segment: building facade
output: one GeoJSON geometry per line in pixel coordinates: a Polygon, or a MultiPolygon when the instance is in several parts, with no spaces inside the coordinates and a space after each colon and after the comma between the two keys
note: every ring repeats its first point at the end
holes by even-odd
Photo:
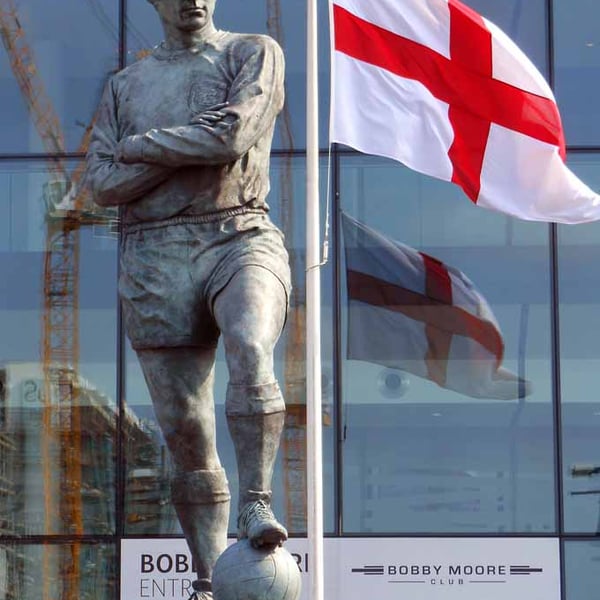
{"type": "MultiPolygon", "coordinates": [[[[563,600],[590,600],[600,596],[600,404],[596,389],[600,384],[600,223],[566,226],[518,221],[471,205],[458,188],[413,172],[396,163],[328,144],[329,76],[328,5],[319,1],[320,39],[322,198],[331,200],[331,253],[322,275],[325,532],[333,539],[379,538],[555,540],[558,548],[557,575],[563,600]],[[530,383],[531,393],[509,401],[471,398],[406,372],[348,358],[348,305],[342,213],[464,272],[490,303],[504,338],[504,366],[530,383]]],[[[147,0],[0,0],[0,302],[0,600],[120,599],[124,539],[179,539],[180,533],[168,496],[169,461],[136,358],[124,335],[117,298],[119,232],[118,212],[94,208],[82,182],[85,147],[101,92],[109,76],[139,58],[162,39],[159,21],[147,0]]],[[[271,161],[270,214],[286,235],[295,280],[287,326],[277,349],[277,370],[288,404],[288,418],[275,476],[274,503],[294,537],[306,533],[304,282],[305,256],[305,2],[218,0],[215,22],[222,29],[269,33],[284,46],[286,58],[286,106],[278,121],[271,161]]],[[[592,188],[600,190],[600,104],[593,91],[600,88],[600,7],[595,0],[467,0],[468,4],[497,24],[519,44],[553,86],[564,122],[570,167],[592,188]]],[[[236,494],[235,462],[224,418],[226,368],[222,351],[218,359],[216,394],[220,453],[236,494]]]]}

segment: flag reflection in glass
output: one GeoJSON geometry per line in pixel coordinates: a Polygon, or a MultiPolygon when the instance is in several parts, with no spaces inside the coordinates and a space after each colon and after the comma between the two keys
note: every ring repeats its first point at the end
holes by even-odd
{"type": "Polygon", "coordinates": [[[345,244],[348,297],[348,358],[370,362],[405,371],[430,380],[441,386],[471,397],[507,400],[523,397],[531,393],[531,385],[503,367],[504,343],[497,321],[488,303],[464,273],[406,245],[389,239],[343,213],[343,228],[345,244]]]}

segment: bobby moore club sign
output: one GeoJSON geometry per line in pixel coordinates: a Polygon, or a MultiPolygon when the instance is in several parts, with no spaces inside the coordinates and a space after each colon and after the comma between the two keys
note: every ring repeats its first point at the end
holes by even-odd
{"type": "MultiPolygon", "coordinates": [[[[512,600],[560,600],[559,542],[553,538],[326,538],[325,543],[325,595],[328,600],[362,600],[366,597],[387,600],[406,598],[413,600],[512,600]]],[[[122,539],[121,600],[187,600],[192,591],[191,583],[195,578],[185,539],[122,539]]],[[[310,569],[307,539],[293,537],[284,545],[297,561],[303,580],[302,600],[308,600],[308,573],[310,569]]]]}

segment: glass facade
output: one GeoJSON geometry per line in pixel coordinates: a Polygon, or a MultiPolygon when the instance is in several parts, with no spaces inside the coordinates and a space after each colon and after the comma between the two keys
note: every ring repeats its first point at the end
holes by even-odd
{"type": "MultiPolygon", "coordinates": [[[[329,261],[322,273],[325,532],[330,537],[381,536],[530,536],[560,539],[563,599],[587,600],[600,594],[600,401],[596,394],[600,361],[600,243],[600,224],[564,226],[519,221],[472,206],[456,187],[420,175],[390,161],[327,145],[329,72],[328,5],[319,1],[321,102],[320,129],[322,198],[332,202],[332,241],[329,261]],[[528,384],[515,400],[476,399],[403,370],[352,358],[353,320],[366,316],[350,302],[346,258],[358,248],[342,231],[341,215],[347,215],[391,238],[463,272],[487,300],[504,338],[503,366],[528,384]]],[[[101,91],[110,75],[138,59],[162,39],[159,21],[147,0],[59,0],[50,9],[44,0],[0,0],[0,255],[0,585],[0,600],[119,598],[121,539],[181,536],[167,490],[171,466],[136,357],[123,333],[116,291],[119,242],[118,213],[93,206],[82,180],[89,132],[101,91]]],[[[222,29],[268,33],[280,41],[286,56],[286,105],[278,121],[271,161],[271,215],[285,233],[292,266],[294,287],[286,329],[276,349],[276,369],[289,409],[274,479],[274,504],[294,537],[306,532],[305,291],[305,6],[304,2],[218,0],[215,21],[222,29]]],[[[554,87],[565,127],[569,164],[593,189],[600,190],[600,117],[594,90],[600,80],[600,43],[594,26],[600,18],[597,0],[467,0],[468,4],[501,27],[522,47],[554,87]]],[[[236,495],[235,461],[224,418],[225,363],[221,349],[215,373],[219,451],[236,495]]]]}
{"type": "MultiPolygon", "coordinates": [[[[391,368],[355,360],[342,361],[342,391],[346,434],[343,465],[344,497],[365,499],[345,504],[344,525],[348,532],[507,533],[556,531],[551,349],[550,323],[551,309],[548,225],[522,222],[476,210],[449,185],[420,176],[387,160],[346,154],[340,158],[341,209],[376,230],[468,274],[491,305],[503,331],[505,346],[504,365],[530,381],[534,392],[518,402],[467,399],[464,395],[403,372],[403,385],[395,387],[391,368]],[[391,220],[388,215],[396,213],[402,217],[391,220]],[[360,494],[367,487],[370,495],[360,494]]],[[[367,305],[354,309],[342,291],[342,348],[347,347],[345,325],[366,318],[367,305]]]]}

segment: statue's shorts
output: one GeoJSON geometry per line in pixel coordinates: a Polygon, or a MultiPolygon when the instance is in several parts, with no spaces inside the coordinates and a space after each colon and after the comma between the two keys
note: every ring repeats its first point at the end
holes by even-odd
{"type": "Polygon", "coordinates": [[[195,346],[200,347],[214,347],[218,343],[219,331],[213,315],[214,299],[240,269],[251,265],[258,266],[272,273],[282,284],[282,301],[287,306],[291,286],[288,254],[283,243],[283,235],[265,213],[247,213],[206,222],[195,222],[193,217],[177,217],[164,221],[125,227],[120,270],[119,293],[122,303],[125,327],[133,348],[137,350],[165,347],[195,346]]]}

